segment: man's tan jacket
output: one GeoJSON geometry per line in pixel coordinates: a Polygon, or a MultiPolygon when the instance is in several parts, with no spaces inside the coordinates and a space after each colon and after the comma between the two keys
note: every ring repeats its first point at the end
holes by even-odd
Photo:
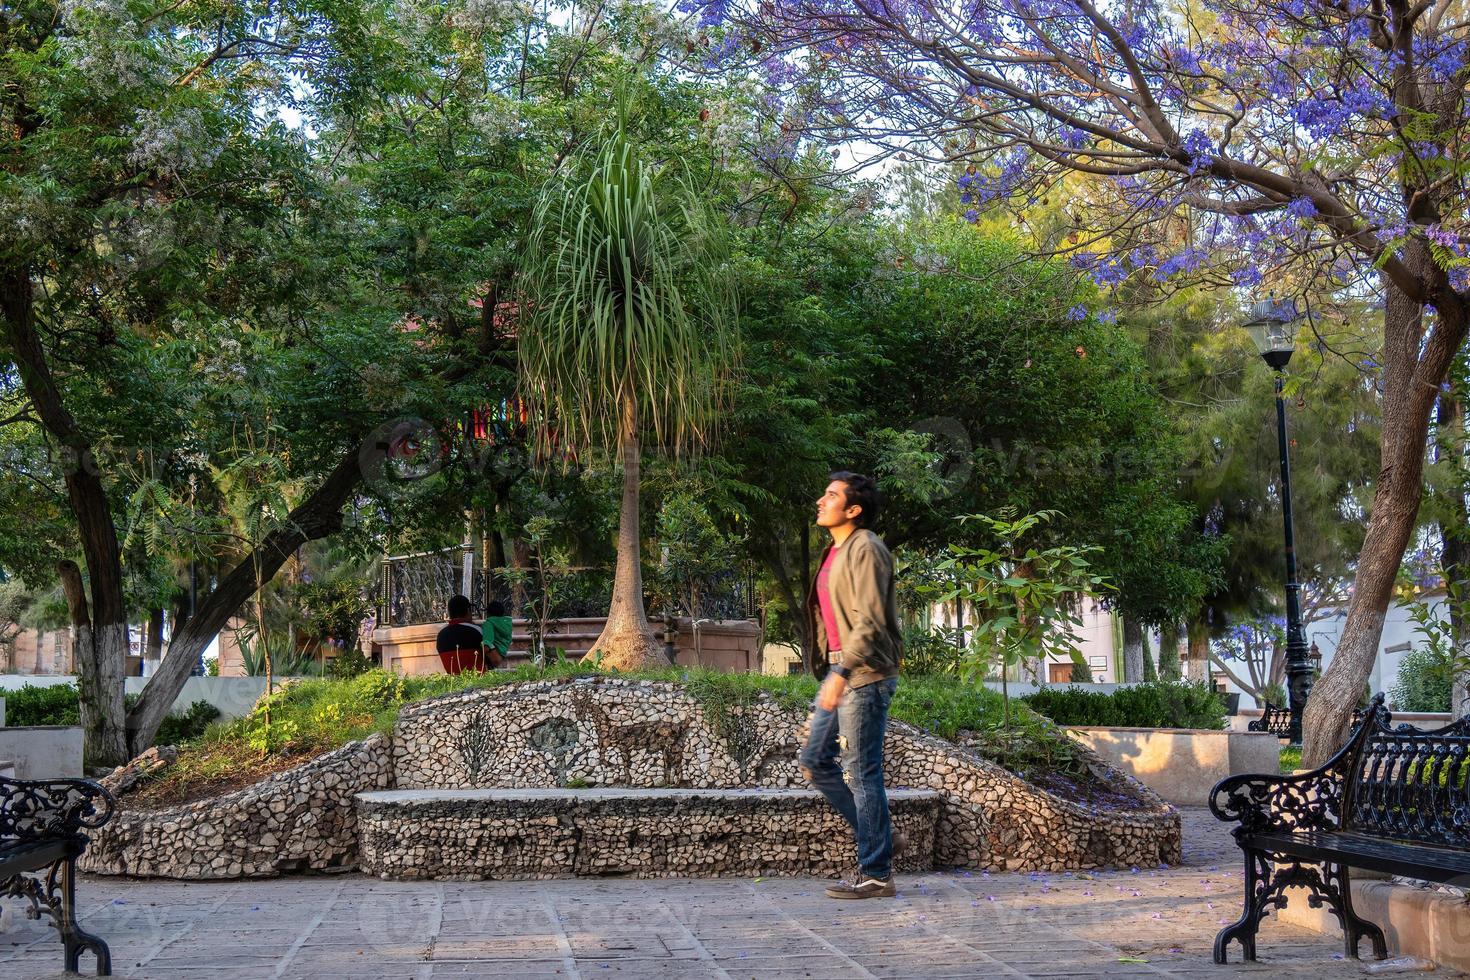
{"type": "MultiPolygon", "coordinates": [[[[852,533],[838,552],[828,573],[827,583],[840,642],[842,666],[847,670],[847,684],[855,688],[898,675],[901,652],[901,636],[895,589],[893,557],[880,538],[869,529],[859,529],[852,533]]],[[[818,603],[815,579],[807,600],[808,621],[817,655],[811,669],[820,680],[829,670],[829,644],[818,603]]],[[[831,549],[830,545],[823,552],[817,567],[823,566],[831,549]]]]}

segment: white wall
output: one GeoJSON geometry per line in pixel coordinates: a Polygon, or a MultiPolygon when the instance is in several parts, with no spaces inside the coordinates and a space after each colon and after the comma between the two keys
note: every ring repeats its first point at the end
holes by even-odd
{"type": "MultiPolygon", "coordinates": [[[[1077,632],[1080,638],[1078,648],[1089,664],[1094,682],[1110,684],[1119,682],[1115,653],[1115,634],[1113,613],[1094,597],[1087,596],[1082,599],[1081,617],[1082,623],[1077,632]]],[[[932,623],[937,626],[953,626],[955,617],[947,606],[935,605],[930,612],[932,623]]],[[[1071,665],[1071,658],[1052,658],[1051,663],[1071,665]]],[[[967,612],[966,625],[971,621],[967,612]]]]}

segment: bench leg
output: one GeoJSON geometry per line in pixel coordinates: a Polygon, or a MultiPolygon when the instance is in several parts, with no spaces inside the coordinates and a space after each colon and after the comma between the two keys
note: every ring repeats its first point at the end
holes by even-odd
{"type": "Polygon", "coordinates": [[[97,963],[96,976],[108,976],[112,974],[109,946],[101,938],[83,930],[77,922],[75,912],[75,867],[73,859],[66,859],[62,871],[60,907],[54,915],[56,925],[61,934],[65,950],[65,970],[79,973],[79,961],[82,950],[90,950],[95,954],[97,963]]]}
{"type": "Polygon", "coordinates": [[[1382,960],[1387,958],[1386,942],[1384,934],[1379,926],[1358,916],[1353,908],[1349,869],[1342,865],[1335,876],[1339,883],[1341,906],[1338,916],[1343,928],[1346,955],[1352,959],[1359,959],[1359,946],[1363,938],[1369,938],[1372,942],[1375,959],[1382,960]]]}
{"type": "Polygon", "coordinates": [[[1240,919],[1219,932],[1214,942],[1214,961],[1218,964],[1228,963],[1228,948],[1231,941],[1239,941],[1244,961],[1256,961],[1256,938],[1261,918],[1272,905],[1270,881],[1271,875],[1270,864],[1265,855],[1254,851],[1245,851],[1244,911],[1240,919]]]}

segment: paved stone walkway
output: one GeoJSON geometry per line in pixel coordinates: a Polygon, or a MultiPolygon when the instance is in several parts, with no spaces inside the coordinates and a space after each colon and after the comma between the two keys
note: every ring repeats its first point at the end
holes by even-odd
{"type": "MultiPolygon", "coordinates": [[[[390,978],[493,977],[786,978],[1097,977],[1219,978],[1241,975],[1320,978],[1359,974],[1360,966],[1342,960],[1340,939],[1268,922],[1261,937],[1259,965],[1215,967],[1209,953],[1218,926],[1238,915],[1241,891],[1238,850],[1208,812],[1185,812],[1185,864],[1177,868],[1088,874],[934,874],[901,876],[899,899],[834,903],[813,880],[569,880],[544,882],[398,883],[354,875],[197,884],[84,876],[79,887],[87,928],[110,941],[116,976],[147,978],[390,978]]],[[[11,901],[0,916],[0,978],[61,977],[62,952],[53,929],[16,915],[11,901]]]]}

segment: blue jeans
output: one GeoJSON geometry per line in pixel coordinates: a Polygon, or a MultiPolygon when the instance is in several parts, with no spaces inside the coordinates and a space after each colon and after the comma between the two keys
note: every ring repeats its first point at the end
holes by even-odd
{"type": "Polygon", "coordinates": [[[887,879],[892,869],[892,828],[883,778],[883,746],[889,707],[898,683],[895,677],[846,690],[835,712],[814,707],[808,740],[798,758],[810,781],[855,830],[860,871],[867,876],[887,879]]]}

